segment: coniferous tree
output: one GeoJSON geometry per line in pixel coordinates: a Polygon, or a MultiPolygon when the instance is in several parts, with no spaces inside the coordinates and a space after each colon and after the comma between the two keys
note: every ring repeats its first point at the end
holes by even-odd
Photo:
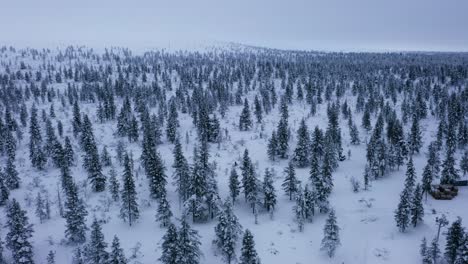
{"type": "Polygon", "coordinates": [[[32,238],[33,229],[31,224],[29,224],[28,218],[26,215],[26,211],[22,210],[19,203],[14,199],[9,203],[6,215],[6,226],[9,230],[6,236],[6,246],[11,250],[14,262],[20,264],[33,264],[33,248],[29,240],[32,238]]]}
{"type": "Polygon", "coordinates": [[[296,148],[294,152],[294,160],[298,167],[302,168],[308,166],[310,162],[310,148],[311,142],[309,132],[306,124],[304,119],[302,119],[298,130],[297,133],[298,142],[296,148]]]}
{"type": "Polygon", "coordinates": [[[102,169],[100,159],[93,133],[93,129],[90,121],[87,115],[84,115],[83,119],[83,123],[81,129],[81,145],[85,153],[83,158],[84,158],[83,166],[87,171],[88,175],[88,179],[91,181],[92,187],[95,192],[100,192],[105,190],[106,178],[102,172],[102,169]]]}
{"type": "Polygon", "coordinates": [[[42,170],[46,162],[45,154],[42,149],[42,138],[39,124],[37,118],[37,109],[34,105],[31,110],[30,125],[30,130],[29,128],[30,136],[30,142],[29,146],[30,156],[32,166],[38,169],[42,170]]]}
{"type": "Polygon", "coordinates": [[[40,194],[40,192],[38,192],[35,203],[36,207],[35,213],[38,218],[39,218],[41,224],[42,223],[43,223],[46,218],[47,220],[47,213],[45,205],[45,202],[40,194]]]}
{"type": "Polygon", "coordinates": [[[422,176],[422,186],[423,195],[424,193],[427,201],[427,196],[429,192],[430,192],[432,187],[431,187],[433,179],[433,175],[432,172],[431,167],[429,164],[424,167],[424,168],[422,176]]]}
{"type": "Polygon", "coordinates": [[[8,201],[10,192],[9,193],[9,189],[5,183],[4,179],[4,175],[0,170],[0,207],[6,205],[8,201]]]}
{"type": "Polygon", "coordinates": [[[256,117],[257,123],[261,123],[262,121],[262,107],[259,99],[257,95],[256,94],[254,104],[255,108],[254,113],[256,117]]]}
{"type": "Polygon", "coordinates": [[[438,238],[434,238],[431,243],[430,247],[428,249],[428,253],[431,259],[432,259],[432,263],[434,264],[438,263],[438,260],[440,257],[441,252],[439,246],[437,239],[438,238]]]}
{"type": "Polygon", "coordinates": [[[161,246],[162,252],[161,257],[158,259],[164,264],[178,264],[179,257],[180,251],[179,252],[178,236],[178,232],[176,226],[172,223],[170,223],[165,234],[162,239],[163,241],[161,246]]]}
{"type": "Polygon", "coordinates": [[[174,163],[172,167],[174,168],[174,172],[173,177],[175,185],[176,185],[180,200],[184,202],[188,199],[190,179],[190,169],[187,161],[183,153],[182,146],[180,142],[179,138],[176,138],[174,146],[174,149],[173,153],[174,157],[174,163]]]}
{"type": "Polygon", "coordinates": [[[459,249],[459,253],[457,258],[455,262],[457,264],[464,264],[468,263],[468,233],[465,232],[464,238],[464,242],[462,244],[459,249]]]}
{"type": "Polygon", "coordinates": [[[122,202],[120,212],[120,216],[125,222],[129,221],[128,222],[130,226],[139,218],[139,211],[137,201],[137,196],[132,171],[131,163],[128,154],[126,154],[124,164],[123,185],[121,193],[121,198],[122,202]]]}
{"type": "Polygon", "coordinates": [[[277,202],[276,199],[276,191],[273,182],[273,175],[271,171],[267,168],[266,167],[265,171],[263,183],[263,192],[264,202],[263,204],[266,209],[268,212],[272,212],[275,208],[277,202]]]}
{"type": "Polygon", "coordinates": [[[448,229],[446,239],[446,243],[444,255],[448,263],[453,264],[454,264],[459,255],[459,250],[461,246],[465,241],[464,240],[464,229],[462,225],[462,221],[460,217],[458,217],[458,219],[452,223],[452,224],[448,229]]]}
{"type": "Polygon", "coordinates": [[[321,243],[321,250],[326,252],[329,257],[333,257],[335,252],[337,248],[340,244],[339,232],[340,230],[339,226],[337,224],[335,213],[333,209],[330,212],[325,224],[324,231],[324,236],[321,243]]]}
{"type": "Polygon", "coordinates": [[[73,165],[74,163],[74,153],[73,148],[71,144],[70,140],[68,136],[65,137],[64,152],[64,162],[65,162],[67,167],[69,167],[73,165]]]}
{"type": "Polygon", "coordinates": [[[86,219],[87,213],[86,208],[83,201],[78,196],[78,189],[75,183],[71,179],[67,188],[66,195],[65,208],[64,216],[66,221],[66,225],[65,236],[70,244],[79,244],[84,243],[86,239],[86,235],[85,233],[87,229],[86,224],[86,219]]]}
{"type": "Polygon", "coordinates": [[[47,264],[55,264],[55,252],[51,250],[51,252],[50,250],[47,256],[47,264]]]}
{"type": "Polygon", "coordinates": [[[179,127],[178,114],[176,104],[174,99],[171,99],[169,105],[169,115],[167,121],[166,134],[169,141],[169,142],[174,143],[176,139],[177,135],[177,128],[179,127]]]}
{"type": "Polygon", "coordinates": [[[442,166],[441,176],[440,183],[443,184],[453,184],[457,179],[458,181],[459,177],[458,171],[455,166],[455,159],[452,150],[448,149],[446,154],[446,158],[443,163],[442,166]]]}
{"type": "Polygon", "coordinates": [[[240,192],[240,183],[238,174],[236,169],[233,167],[231,170],[229,180],[229,184],[230,196],[232,200],[232,203],[236,203],[235,202],[240,192]]]}
{"type": "Polygon", "coordinates": [[[119,200],[120,196],[120,184],[117,178],[117,173],[114,168],[113,166],[110,170],[109,175],[110,173],[109,184],[110,184],[109,189],[110,192],[113,200],[116,202],[119,200]]]}
{"type": "Polygon", "coordinates": [[[267,151],[268,156],[270,160],[274,161],[276,158],[278,154],[278,143],[277,139],[276,132],[277,131],[273,130],[272,134],[268,142],[267,151]]]}
{"type": "Polygon", "coordinates": [[[102,151],[101,158],[101,162],[102,166],[107,167],[112,165],[112,160],[110,155],[107,149],[107,146],[104,146],[102,151]]]}
{"type": "Polygon", "coordinates": [[[415,153],[419,153],[419,151],[422,145],[422,139],[421,132],[419,126],[419,121],[417,117],[413,117],[410,136],[409,137],[409,150],[411,155],[415,153]]]}
{"type": "Polygon", "coordinates": [[[172,213],[169,202],[167,201],[166,194],[163,195],[163,196],[159,198],[158,202],[158,206],[157,210],[156,219],[157,222],[160,222],[161,226],[165,227],[169,225],[172,215],[172,213]]]}
{"type": "Polygon", "coordinates": [[[468,151],[465,151],[463,156],[460,162],[460,168],[463,173],[464,177],[468,172],[468,151]]]}
{"type": "Polygon", "coordinates": [[[283,189],[288,196],[289,196],[289,200],[292,200],[293,196],[298,192],[298,180],[296,177],[295,169],[291,161],[286,168],[284,172],[285,174],[285,178],[282,184],[283,189]]]}
{"type": "Polygon", "coordinates": [[[424,237],[421,243],[420,248],[420,253],[422,260],[422,264],[432,264],[432,259],[430,256],[427,244],[426,238],[424,237]]]}
{"type": "Polygon", "coordinates": [[[281,118],[277,128],[277,155],[282,159],[286,159],[289,146],[289,132],[288,123],[287,119],[283,118],[281,118]]]}
{"type": "Polygon", "coordinates": [[[249,131],[252,126],[252,122],[249,105],[247,98],[244,101],[244,107],[240,115],[239,123],[239,127],[240,131],[249,131]]]}
{"type": "Polygon", "coordinates": [[[233,261],[235,261],[235,252],[237,243],[242,232],[242,228],[236,216],[233,211],[231,201],[227,199],[224,203],[223,209],[218,215],[218,222],[215,228],[215,233],[216,237],[213,243],[221,253],[226,262],[229,264],[233,261]]]}
{"type": "Polygon", "coordinates": [[[297,222],[298,226],[300,232],[302,232],[304,228],[304,224],[306,219],[306,206],[304,196],[304,194],[301,187],[299,185],[299,189],[295,196],[295,205],[293,208],[294,213],[295,217],[295,221],[297,222]]]}
{"type": "Polygon", "coordinates": [[[73,119],[72,121],[73,133],[76,138],[81,131],[82,122],[81,117],[79,105],[76,99],[73,105],[73,119]]]}
{"type": "Polygon", "coordinates": [[[422,204],[423,192],[422,187],[418,184],[415,189],[411,204],[410,210],[411,214],[411,222],[415,228],[423,219],[424,213],[423,202],[422,204]]]}
{"type": "Polygon", "coordinates": [[[14,157],[8,157],[6,166],[4,170],[5,183],[10,190],[19,188],[20,184],[20,181],[18,173],[16,169],[14,157]]]}
{"type": "Polygon", "coordinates": [[[241,254],[239,264],[260,264],[261,262],[255,248],[255,244],[253,235],[250,231],[250,230],[246,229],[243,236],[242,243],[241,254]]]}
{"type": "Polygon", "coordinates": [[[409,189],[405,187],[401,194],[400,195],[400,201],[397,208],[395,212],[395,219],[398,229],[399,227],[400,232],[405,232],[410,222],[410,204],[411,194],[410,189],[409,189]]]}
{"type": "Polygon", "coordinates": [[[148,159],[146,169],[146,173],[149,183],[150,194],[153,199],[159,199],[166,194],[166,183],[167,183],[164,164],[159,152],[155,151],[157,152],[150,153],[150,157],[148,159]]]}
{"type": "Polygon", "coordinates": [[[192,229],[189,224],[183,216],[181,221],[181,225],[179,229],[178,236],[178,248],[179,254],[177,255],[177,259],[176,263],[181,264],[199,264],[201,259],[202,255],[200,248],[201,244],[199,240],[199,236],[197,231],[192,229]]]}
{"type": "Polygon", "coordinates": [[[355,145],[359,145],[360,143],[359,132],[357,126],[354,124],[352,124],[350,128],[350,132],[351,144],[355,145]]]}
{"type": "Polygon", "coordinates": [[[83,254],[85,259],[86,263],[101,264],[107,264],[109,259],[109,254],[106,250],[107,244],[105,241],[101,226],[97,219],[95,217],[91,226],[91,232],[90,239],[89,243],[85,246],[83,254]]]}
{"type": "Polygon", "coordinates": [[[111,251],[109,255],[109,259],[107,263],[110,264],[127,264],[127,260],[125,256],[124,252],[120,245],[120,241],[118,237],[116,236],[114,236],[111,246],[111,251]]]}
{"type": "Polygon", "coordinates": [[[258,202],[258,180],[256,177],[253,165],[249,156],[249,153],[247,149],[245,149],[243,157],[241,169],[242,171],[242,185],[246,201],[249,203],[254,214],[256,211],[256,206],[258,202]]]}

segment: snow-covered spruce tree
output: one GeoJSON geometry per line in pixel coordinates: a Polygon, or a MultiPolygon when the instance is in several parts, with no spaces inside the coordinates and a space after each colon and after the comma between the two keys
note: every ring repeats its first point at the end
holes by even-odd
{"type": "Polygon", "coordinates": [[[431,191],[432,182],[433,180],[433,176],[431,168],[431,167],[429,164],[424,167],[422,177],[422,190],[426,200],[427,200],[428,193],[431,191]]]}
{"type": "Polygon", "coordinates": [[[70,244],[74,245],[84,243],[86,239],[86,219],[87,213],[86,208],[83,201],[78,196],[78,189],[76,185],[73,180],[68,181],[68,185],[66,193],[65,210],[64,215],[66,222],[65,236],[70,244]]]}
{"type": "Polygon", "coordinates": [[[295,219],[298,225],[299,231],[302,232],[304,228],[304,224],[306,219],[306,206],[304,196],[301,185],[298,185],[298,191],[295,196],[295,204],[293,208],[295,219]]]}
{"type": "Polygon", "coordinates": [[[104,146],[101,152],[101,162],[102,166],[107,167],[112,165],[112,159],[107,149],[107,146],[104,146]]]}
{"type": "Polygon", "coordinates": [[[425,236],[422,240],[420,247],[420,253],[422,261],[421,263],[424,264],[432,264],[432,259],[430,256],[427,244],[427,242],[425,236]]]}
{"type": "Polygon", "coordinates": [[[272,212],[275,208],[277,202],[276,197],[276,191],[274,185],[273,179],[273,175],[270,169],[266,168],[265,170],[263,182],[263,199],[264,197],[263,205],[268,212],[272,212]]]}
{"type": "Polygon", "coordinates": [[[249,153],[247,149],[245,149],[241,166],[242,176],[242,185],[246,201],[250,204],[253,214],[256,210],[256,206],[258,202],[258,188],[259,190],[258,180],[256,176],[252,162],[249,156],[249,153]]]}
{"type": "Polygon", "coordinates": [[[468,172],[468,150],[466,151],[465,151],[463,156],[460,162],[460,168],[463,173],[464,177],[468,172]]]}
{"type": "Polygon", "coordinates": [[[309,133],[308,128],[306,124],[304,119],[302,119],[298,130],[297,133],[298,142],[295,150],[294,151],[294,159],[295,163],[298,167],[303,168],[309,165],[310,163],[310,150],[311,142],[309,133]]]}
{"type": "Polygon", "coordinates": [[[235,256],[236,246],[238,242],[240,236],[242,232],[242,228],[237,217],[234,213],[230,199],[227,199],[224,203],[223,209],[218,214],[218,222],[215,228],[215,233],[216,237],[213,243],[221,253],[225,261],[229,264],[235,261],[235,256]]]}
{"type": "Polygon", "coordinates": [[[458,171],[455,166],[455,160],[453,152],[450,148],[448,150],[447,148],[446,158],[443,163],[442,166],[441,176],[440,183],[443,184],[453,184],[457,179],[458,181],[459,177],[458,171]]]}
{"type": "Polygon", "coordinates": [[[109,254],[106,250],[107,246],[104,236],[102,232],[102,229],[100,224],[96,218],[94,218],[91,228],[90,240],[85,246],[83,251],[84,259],[86,263],[101,264],[107,264],[109,259],[109,254]]]}
{"type": "Polygon", "coordinates": [[[254,105],[254,113],[258,124],[262,122],[262,115],[263,115],[262,111],[262,107],[259,99],[257,95],[255,96],[254,105]]]}
{"type": "Polygon", "coordinates": [[[188,198],[189,193],[190,175],[190,169],[186,158],[183,153],[182,146],[178,137],[177,137],[174,144],[173,157],[174,155],[174,162],[172,166],[174,169],[173,179],[177,189],[179,196],[179,201],[185,202],[188,198]]]}
{"type": "Polygon", "coordinates": [[[413,118],[410,135],[409,134],[408,144],[410,155],[412,155],[415,153],[419,153],[419,151],[422,145],[422,139],[421,132],[419,126],[419,120],[415,115],[413,118]]]}
{"type": "Polygon", "coordinates": [[[405,232],[410,222],[410,210],[411,194],[410,189],[405,187],[401,194],[400,195],[400,201],[397,208],[395,212],[395,218],[396,224],[400,231],[401,232],[405,232]]]}
{"type": "Polygon", "coordinates": [[[430,264],[437,264],[440,257],[441,253],[437,239],[438,238],[434,238],[431,243],[430,247],[428,247],[428,253],[429,257],[432,261],[432,263],[430,264]]]}
{"type": "Polygon", "coordinates": [[[250,231],[249,229],[246,229],[243,236],[242,243],[241,254],[239,264],[260,264],[261,262],[255,248],[255,244],[253,235],[250,231]]]}
{"type": "Polygon", "coordinates": [[[5,260],[4,256],[3,252],[4,254],[4,243],[0,235],[0,264],[6,264],[6,260],[5,260]]]}
{"type": "Polygon", "coordinates": [[[0,207],[6,205],[8,201],[9,197],[10,194],[9,189],[6,185],[4,179],[4,175],[0,170],[0,207]]]}
{"type": "Polygon", "coordinates": [[[31,224],[29,224],[28,218],[26,215],[26,211],[22,210],[19,203],[14,199],[8,205],[6,216],[6,226],[9,230],[6,236],[6,247],[11,250],[14,262],[20,264],[34,264],[33,257],[33,248],[30,241],[32,237],[33,229],[31,224]]]}
{"type": "Polygon", "coordinates": [[[270,160],[275,161],[276,158],[278,154],[278,142],[276,132],[274,129],[272,132],[272,134],[268,142],[267,149],[267,154],[270,160]]]}
{"type": "Polygon", "coordinates": [[[149,182],[149,186],[150,194],[153,199],[159,199],[166,194],[166,183],[167,183],[164,164],[159,152],[155,151],[155,152],[148,154],[150,155],[147,161],[147,165],[145,171],[149,182]]]}
{"type": "Polygon", "coordinates": [[[87,171],[89,179],[92,185],[93,191],[98,192],[104,191],[106,183],[106,178],[104,174],[103,175],[98,151],[94,137],[93,130],[91,123],[87,115],[84,115],[83,120],[81,131],[81,145],[85,153],[83,157],[83,166],[87,171]]]}
{"type": "Polygon", "coordinates": [[[318,161],[322,161],[324,153],[324,138],[323,131],[317,126],[316,126],[313,133],[312,138],[311,154],[313,158],[315,157],[318,161]]]}
{"type": "Polygon", "coordinates": [[[229,181],[229,187],[230,195],[233,204],[235,203],[237,198],[240,193],[240,183],[238,174],[236,169],[234,168],[236,167],[232,167],[230,174],[229,181]]]}
{"type": "Polygon", "coordinates": [[[32,166],[38,169],[42,170],[45,166],[46,160],[45,154],[42,149],[42,138],[39,124],[37,118],[37,109],[34,105],[31,109],[30,124],[29,128],[30,138],[29,149],[30,155],[29,155],[31,162],[32,166]]]}
{"type": "Polygon", "coordinates": [[[172,99],[169,102],[169,114],[167,120],[166,135],[169,141],[169,142],[174,143],[176,139],[177,135],[177,128],[179,127],[178,114],[177,109],[176,102],[174,98],[170,98],[172,99]]]}
{"type": "Polygon", "coordinates": [[[47,256],[47,264],[53,264],[57,263],[55,261],[55,252],[51,250],[51,252],[50,250],[47,256]]]}
{"type": "Polygon", "coordinates": [[[111,167],[110,171],[109,172],[109,190],[111,194],[113,201],[116,202],[119,200],[120,196],[120,184],[117,178],[117,173],[114,167],[111,167]]]}
{"type": "Polygon", "coordinates": [[[162,252],[161,256],[158,260],[162,262],[164,264],[178,264],[179,257],[180,253],[179,249],[178,232],[176,226],[172,223],[170,223],[165,234],[162,239],[162,243],[161,248],[162,252]]]}
{"type": "Polygon", "coordinates": [[[35,209],[35,214],[39,219],[40,223],[43,223],[47,218],[47,214],[45,204],[45,202],[42,197],[40,193],[40,192],[37,193],[35,204],[36,208],[35,209]]]}
{"type": "Polygon", "coordinates": [[[122,204],[121,202],[120,216],[124,221],[129,223],[130,227],[139,217],[139,212],[137,200],[137,195],[135,187],[134,179],[133,178],[132,169],[129,156],[126,153],[124,160],[123,185],[121,193],[121,198],[122,204]]]}
{"type": "Polygon", "coordinates": [[[294,195],[298,192],[298,180],[296,177],[295,169],[292,162],[289,162],[288,166],[284,169],[285,176],[284,180],[282,184],[283,189],[288,196],[290,201],[292,200],[294,195]]]}
{"type": "Polygon", "coordinates": [[[179,229],[178,236],[178,247],[177,245],[178,251],[176,264],[199,264],[201,259],[202,255],[200,248],[201,243],[199,240],[200,238],[197,231],[191,228],[185,217],[183,217],[181,221],[181,225],[179,229]]]}
{"type": "Polygon", "coordinates": [[[408,189],[408,193],[413,194],[413,192],[415,185],[416,178],[414,165],[413,164],[413,160],[411,156],[407,164],[406,176],[405,180],[405,184],[404,188],[408,189]]]}
{"type": "Polygon", "coordinates": [[[446,243],[444,255],[448,263],[453,264],[454,264],[456,260],[459,256],[460,252],[459,250],[461,246],[465,243],[464,238],[464,228],[462,225],[462,220],[459,216],[456,221],[454,221],[450,227],[448,229],[446,239],[446,243]]]}
{"type": "Polygon", "coordinates": [[[330,258],[333,257],[337,248],[340,244],[339,232],[340,230],[339,225],[338,227],[336,218],[335,214],[335,210],[331,209],[328,216],[324,229],[324,236],[321,243],[321,250],[326,252],[326,253],[330,258]]]}
{"type": "Polygon", "coordinates": [[[77,137],[81,131],[82,121],[81,117],[81,113],[79,105],[77,100],[75,100],[73,104],[73,114],[72,123],[73,133],[74,137],[77,137]]]}
{"type": "Polygon", "coordinates": [[[71,144],[70,139],[68,136],[66,136],[64,142],[65,140],[64,147],[64,162],[67,164],[64,164],[68,167],[71,167],[74,163],[74,153],[73,148],[71,144]]]}
{"type": "Polygon", "coordinates": [[[457,264],[464,264],[468,263],[468,233],[466,232],[465,231],[464,237],[464,241],[460,247],[458,256],[455,262],[457,264]]]}
{"type": "Polygon", "coordinates": [[[352,124],[350,128],[350,141],[352,145],[359,145],[360,143],[359,131],[356,125],[354,124],[352,124]]]}
{"type": "Polygon", "coordinates": [[[252,121],[250,111],[249,104],[247,99],[244,99],[244,106],[240,115],[239,122],[239,130],[242,131],[249,131],[252,126],[252,121]]]}
{"type": "Polygon", "coordinates": [[[278,124],[277,129],[277,155],[282,159],[286,159],[288,155],[289,141],[290,136],[289,133],[288,121],[284,118],[281,118],[278,124]]]}
{"type": "Polygon", "coordinates": [[[323,187],[322,191],[324,191],[326,196],[328,196],[331,194],[333,187],[332,171],[334,170],[333,165],[336,161],[335,159],[336,157],[332,152],[331,147],[327,146],[325,152],[324,158],[322,163],[321,170],[320,175],[321,173],[321,179],[323,182],[323,187]]]}
{"type": "Polygon", "coordinates": [[[165,227],[169,225],[171,221],[170,221],[173,214],[172,213],[169,202],[167,200],[166,194],[163,194],[158,200],[158,204],[156,217],[156,221],[160,223],[162,227],[165,227]]]}
{"type": "Polygon", "coordinates": [[[423,221],[424,212],[423,201],[422,203],[423,196],[423,192],[422,188],[420,184],[417,184],[413,195],[410,208],[411,218],[411,222],[415,228],[417,224],[423,221]]]}
{"type": "Polygon", "coordinates": [[[312,218],[315,213],[315,207],[317,202],[316,199],[316,195],[315,190],[310,190],[309,184],[306,184],[304,188],[304,203],[305,209],[304,211],[305,215],[305,219],[309,221],[310,223],[312,220],[312,218]]]}
{"type": "Polygon", "coordinates": [[[7,186],[10,190],[19,188],[20,184],[19,174],[18,173],[16,169],[15,161],[13,157],[8,157],[7,159],[6,166],[4,170],[5,180],[5,182],[7,186]]]}
{"type": "Polygon", "coordinates": [[[120,241],[118,237],[116,236],[114,236],[111,246],[111,251],[109,255],[108,264],[127,264],[127,260],[125,256],[124,252],[120,245],[120,241]]]}

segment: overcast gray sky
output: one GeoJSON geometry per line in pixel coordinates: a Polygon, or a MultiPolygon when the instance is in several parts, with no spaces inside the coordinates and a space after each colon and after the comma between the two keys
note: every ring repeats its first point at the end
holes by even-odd
{"type": "Polygon", "coordinates": [[[170,1],[150,0],[145,1],[93,0],[0,0],[0,44],[16,44],[22,46],[52,47],[67,44],[82,44],[95,47],[112,46],[126,46],[137,49],[173,45],[183,47],[192,43],[219,41],[229,41],[271,47],[292,49],[349,51],[366,50],[376,51],[389,50],[459,50],[468,51],[468,0],[322,0],[290,0],[286,1],[272,0],[235,0],[231,1],[217,0],[170,1]]]}

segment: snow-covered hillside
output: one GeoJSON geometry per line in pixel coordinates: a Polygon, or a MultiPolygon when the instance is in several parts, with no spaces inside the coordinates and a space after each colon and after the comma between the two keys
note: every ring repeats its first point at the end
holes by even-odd
{"type": "Polygon", "coordinates": [[[419,245],[425,236],[430,252],[439,227],[436,220],[445,216],[449,223],[442,227],[438,244],[442,253],[436,260],[451,262],[451,251],[459,263],[468,263],[468,235],[462,229],[453,243],[454,232],[447,232],[457,218],[468,219],[468,186],[458,187],[458,195],[451,200],[435,200],[428,192],[432,184],[451,184],[467,179],[468,153],[468,55],[453,53],[414,54],[320,53],[273,50],[233,45],[198,52],[152,51],[138,57],[126,49],[107,49],[100,53],[81,47],[45,50],[5,48],[0,49],[0,159],[2,170],[0,185],[0,234],[4,263],[228,263],[226,252],[234,252],[231,263],[258,263],[247,259],[246,230],[251,231],[260,263],[423,263],[419,245]],[[107,251],[114,258],[112,245],[114,236],[118,238],[127,262],[108,262],[106,253],[99,250],[97,226],[101,228],[107,251]],[[226,205],[232,202],[236,187],[240,191],[231,207],[241,226],[240,233],[226,233],[227,228],[215,228],[227,215],[226,205]],[[169,221],[177,228],[174,259],[168,260],[169,241],[163,237],[168,231],[169,221]],[[194,241],[184,245],[182,230],[187,224],[199,234],[199,261],[194,241]],[[414,166],[414,180],[407,168],[412,162],[414,166]],[[330,225],[332,211],[336,216],[336,226],[330,225]],[[85,262],[77,262],[78,248],[85,262]],[[238,182],[234,181],[233,171],[238,173],[238,182]],[[21,217],[21,210],[25,211],[28,220],[21,217]],[[175,151],[178,142],[182,153],[175,151]],[[217,248],[221,243],[227,251],[217,248]]]}

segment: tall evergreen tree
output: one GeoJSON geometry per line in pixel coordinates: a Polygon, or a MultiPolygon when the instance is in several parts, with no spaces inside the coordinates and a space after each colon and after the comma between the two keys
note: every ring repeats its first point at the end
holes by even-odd
{"type": "Polygon", "coordinates": [[[91,226],[91,232],[90,239],[89,243],[85,246],[83,254],[85,259],[86,263],[101,264],[107,264],[109,260],[109,254],[106,250],[107,244],[105,241],[101,226],[97,219],[95,217],[91,226]]]}
{"type": "Polygon", "coordinates": [[[294,152],[294,160],[298,167],[302,168],[308,166],[310,162],[310,148],[311,142],[309,133],[308,128],[306,124],[304,119],[302,119],[298,130],[297,133],[298,142],[296,148],[294,152]]]}
{"type": "Polygon", "coordinates": [[[133,178],[132,169],[129,156],[126,153],[125,157],[124,166],[123,183],[123,187],[121,193],[121,198],[122,202],[120,212],[120,216],[125,222],[129,221],[128,222],[130,226],[139,218],[139,212],[137,200],[137,195],[135,187],[134,179],[133,178]]]}
{"type": "Polygon", "coordinates": [[[254,113],[256,117],[257,123],[261,123],[262,121],[262,107],[259,99],[257,95],[255,97],[254,106],[255,108],[254,113]]]}
{"type": "Polygon", "coordinates": [[[125,256],[124,252],[120,245],[120,241],[118,237],[116,236],[114,236],[111,246],[111,251],[109,255],[109,259],[107,263],[110,264],[127,264],[127,260],[125,256]]]}
{"type": "Polygon", "coordinates": [[[265,171],[263,183],[263,194],[264,200],[263,204],[266,209],[268,212],[272,212],[275,208],[277,202],[276,197],[276,191],[273,182],[273,175],[271,171],[267,168],[266,167],[265,171]]]}
{"type": "Polygon", "coordinates": [[[163,241],[161,246],[162,252],[161,257],[158,259],[164,264],[178,264],[178,262],[177,262],[180,258],[180,254],[178,240],[178,232],[176,227],[174,224],[170,223],[165,234],[162,239],[163,241]]]}
{"type": "Polygon", "coordinates": [[[177,137],[177,128],[179,127],[178,114],[176,104],[174,99],[171,99],[169,105],[169,115],[167,121],[166,134],[169,141],[169,142],[174,143],[177,137]]]}
{"type": "Polygon", "coordinates": [[[453,264],[454,264],[460,253],[459,250],[462,245],[465,241],[464,240],[464,229],[462,225],[462,220],[459,216],[458,219],[452,223],[452,224],[448,229],[446,239],[446,245],[444,255],[448,263],[453,264]]]}
{"type": "Polygon", "coordinates": [[[459,177],[458,171],[455,166],[455,160],[453,152],[449,149],[448,149],[446,154],[446,158],[443,163],[442,166],[441,176],[440,183],[443,184],[453,184],[457,179],[458,181],[459,177]]]}
{"type": "Polygon", "coordinates": [[[419,151],[422,145],[422,139],[421,132],[419,126],[419,121],[416,115],[413,119],[411,128],[411,132],[409,138],[409,148],[410,154],[419,153],[419,151]]]}
{"type": "Polygon", "coordinates": [[[215,228],[215,233],[216,237],[213,243],[221,253],[226,262],[229,264],[235,261],[235,256],[236,246],[240,236],[242,232],[242,228],[233,210],[232,205],[229,199],[224,202],[223,210],[218,214],[218,222],[215,228]]]}
{"type": "Polygon", "coordinates": [[[235,202],[240,192],[240,183],[238,174],[236,169],[233,167],[231,170],[229,180],[229,184],[230,196],[232,200],[232,203],[236,203],[235,202]]]}
{"type": "Polygon", "coordinates": [[[422,200],[423,196],[423,191],[421,185],[417,184],[415,189],[411,204],[410,210],[411,214],[411,223],[412,223],[415,228],[419,222],[423,221],[424,211],[422,200]]]}
{"type": "Polygon", "coordinates": [[[150,194],[153,199],[159,199],[166,194],[166,183],[167,183],[164,164],[159,152],[156,151],[150,154],[146,168],[146,173],[149,183],[150,194]]]}
{"type": "Polygon", "coordinates": [[[83,201],[78,196],[78,188],[74,182],[71,179],[68,183],[66,194],[65,208],[64,216],[66,221],[66,225],[65,236],[70,244],[79,244],[84,243],[86,239],[86,235],[85,233],[87,229],[86,224],[86,219],[87,213],[86,208],[83,201]]]}
{"type": "Polygon", "coordinates": [[[336,250],[340,243],[339,233],[340,229],[338,225],[336,220],[335,211],[331,209],[325,225],[324,230],[324,236],[321,243],[321,250],[326,252],[329,257],[333,257],[336,250]]]}
{"type": "Polygon", "coordinates": [[[278,154],[278,143],[277,139],[276,132],[277,131],[273,130],[272,134],[268,142],[267,151],[268,156],[270,160],[274,161],[276,158],[278,154]]]}
{"type": "Polygon", "coordinates": [[[292,162],[291,161],[285,169],[284,174],[285,172],[285,178],[282,184],[283,189],[288,196],[289,196],[289,200],[292,200],[293,196],[298,192],[298,180],[296,176],[295,170],[292,162]]]}
{"type": "Polygon", "coordinates": [[[172,216],[172,212],[168,201],[165,194],[163,196],[159,198],[158,202],[158,206],[157,210],[156,219],[157,222],[160,222],[161,226],[165,227],[169,225],[172,216]]]}
{"type": "Polygon", "coordinates": [[[240,115],[239,123],[239,127],[240,131],[249,131],[252,126],[252,122],[249,105],[247,98],[244,101],[244,107],[240,115]]]}
{"type": "Polygon", "coordinates": [[[250,231],[250,230],[246,229],[243,236],[241,252],[240,260],[239,264],[260,264],[261,262],[255,248],[255,244],[253,235],[250,231]]]}
{"type": "Polygon", "coordinates": [[[14,262],[20,264],[34,264],[33,257],[33,248],[30,241],[32,237],[33,229],[31,224],[29,224],[28,218],[25,211],[21,209],[20,204],[14,199],[9,203],[6,215],[6,226],[9,230],[6,236],[6,246],[11,250],[14,262]]]}
{"type": "Polygon", "coordinates": [[[173,173],[174,184],[176,185],[180,200],[185,202],[188,198],[189,193],[190,175],[190,169],[186,158],[185,158],[179,138],[176,138],[174,146],[173,154],[174,158],[174,162],[172,167],[174,168],[174,175],[173,173]]]}
{"type": "Polygon", "coordinates": [[[178,236],[178,248],[179,254],[178,254],[176,263],[181,264],[199,264],[201,259],[202,255],[200,248],[201,244],[199,240],[199,236],[197,231],[192,229],[189,224],[183,216],[181,221],[181,225],[179,229],[178,236]]]}

